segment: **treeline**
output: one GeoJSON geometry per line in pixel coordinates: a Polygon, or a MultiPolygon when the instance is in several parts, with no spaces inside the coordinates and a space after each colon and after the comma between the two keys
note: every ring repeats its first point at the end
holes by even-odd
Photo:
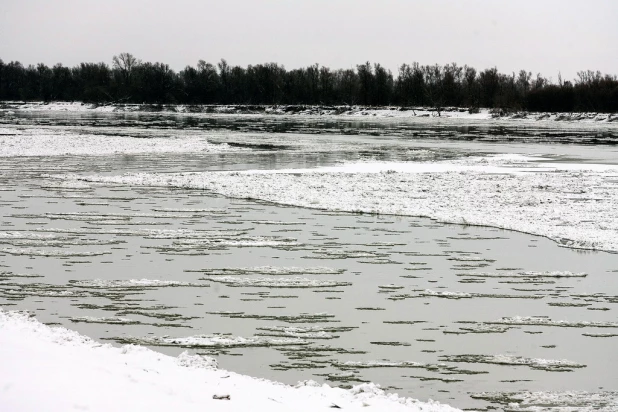
{"type": "Polygon", "coordinates": [[[562,112],[583,111],[618,112],[618,78],[614,75],[604,75],[597,71],[582,71],[574,81],[564,81],[559,77],[557,83],[523,70],[518,73],[504,74],[493,68],[478,71],[474,68],[455,64],[435,65],[403,64],[396,75],[379,64],[364,63],[353,69],[334,70],[317,64],[304,68],[287,70],[281,65],[274,63],[251,65],[247,67],[231,66],[223,59],[216,66],[200,60],[196,67],[189,66],[177,73],[164,63],[141,62],[128,52],[113,57],[111,66],[104,63],[83,63],[71,68],[58,64],[50,68],[43,64],[24,66],[18,62],[4,63],[0,58],[0,100],[78,101],[104,103],[244,104],[360,105],[375,106],[389,105],[410,106],[492,108],[515,110],[562,112]]]}

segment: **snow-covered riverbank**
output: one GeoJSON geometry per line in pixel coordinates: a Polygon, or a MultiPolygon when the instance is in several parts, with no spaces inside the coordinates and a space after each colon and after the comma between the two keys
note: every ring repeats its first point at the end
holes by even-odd
{"type": "Polygon", "coordinates": [[[218,369],[216,361],[212,358],[182,354],[176,358],[160,354],[143,347],[130,345],[119,348],[99,343],[77,333],[60,327],[49,327],[22,313],[0,311],[0,410],[16,412],[25,411],[69,411],[73,410],[112,411],[146,410],[151,411],[309,411],[330,410],[337,407],[347,410],[388,411],[454,412],[459,410],[436,402],[422,402],[385,393],[373,384],[362,384],[348,391],[309,381],[300,383],[294,387],[261,379],[253,378],[218,369]]]}
{"type": "Polygon", "coordinates": [[[439,109],[427,107],[408,107],[404,108],[393,106],[378,107],[352,106],[261,105],[192,105],[116,104],[95,104],[76,102],[1,102],[0,107],[0,113],[11,114],[17,111],[24,112],[42,112],[53,111],[58,112],[127,113],[208,114],[237,115],[245,114],[272,115],[307,116],[337,116],[357,118],[423,118],[427,117],[449,119],[488,120],[495,119],[541,121],[602,123],[618,122],[618,114],[600,113],[557,113],[507,112],[499,110],[481,109],[471,110],[467,108],[447,107],[439,109]]]}

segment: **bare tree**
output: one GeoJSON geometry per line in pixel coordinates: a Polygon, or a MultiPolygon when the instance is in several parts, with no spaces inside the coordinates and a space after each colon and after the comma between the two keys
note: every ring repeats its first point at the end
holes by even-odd
{"type": "Polygon", "coordinates": [[[113,56],[113,68],[120,72],[125,82],[128,83],[135,68],[141,64],[141,61],[137,59],[130,53],[123,52],[116,56],[113,56]]]}

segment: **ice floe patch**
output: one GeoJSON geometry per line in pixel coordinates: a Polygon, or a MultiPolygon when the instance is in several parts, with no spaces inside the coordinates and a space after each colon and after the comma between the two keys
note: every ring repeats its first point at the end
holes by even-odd
{"type": "Polygon", "coordinates": [[[497,333],[503,333],[512,328],[508,326],[495,325],[481,324],[474,324],[464,327],[459,327],[458,330],[444,330],[443,333],[446,334],[454,334],[458,335],[465,334],[474,334],[497,333]]]}
{"type": "Polygon", "coordinates": [[[596,392],[576,391],[554,392],[525,392],[480,392],[471,394],[471,398],[485,400],[493,403],[502,405],[507,411],[528,412],[612,412],[618,410],[618,392],[612,391],[596,392]]]}
{"type": "Polygon", "coordinates": [[[330,323],[335,323],[340,321],[335,319],[335,315],[327,313],[302,313],[298,315],[273,315],[251,314],[242,312],[224,311],[216,311],[214,312],[207,312],[208,314],[212,314],[230,318],[255,319],[275,321],[296,324],[304,324],[313,323],[317,324],[330,323]]]}
{"type": "Polygon", "coordinates": [[[351,330],[355,328],[337,327],[322,327],[324,326],[306,327],[280,326],[274,326],[272,327],[260,327],[256,328],[261,332],[256,333],[256,336],[262,336],[307,339],[334,339],[340,337],[332,332],[343,332],[351,330]]]}
{"type": "Polygon", "coordinates": [[[0,157],[47,156],[55,156],[76,155],[97,156],[119,154],[166,153],[217,153],[247,151],[247,149],[232,147],[226,144],[211,144],[205,136],[193,135],[187,135],[180,137],[149,137],[139,138],[124,136],[90,134],[69,132],[65,130],[38,128],[34,129],[4,128],[0,134],[0,157]]]}
{"type": "Polygon", "coordinates": [[[586,365],[567,360],[553,360],[547,359],[527,358],[519,356],[501,355],[478,355],[466,354],[464,355],[443,355],[438,358],[444,362],[467,363],[479,363],[514,366],[527,366],[533,369],[560,372],[569,372],[577,368],[584,368],[586,365]]]}
{"type": "Polygon", "coordinates": [[[453,291],[437,291],[430,289],[426,289],[413,294],[406,293],[402,294],[394,294],[389,297],[390,300],[397,300],[417,298],[433,298],[452,299],[456,300],[463,299],[484,298],[501,299],[543,299],[544,295],[516,294],[486,293],[453,291]]]}
{"type": "Polygon", "coordinates": [[[140,322],[129,318],[117,317],[100,317],[84,316],[79,317],[72,317],[69,319],[73,322],[94,323],[111,324],[132,325],[139,324],[140,322]]]}
{"type": "Polygon", "coordinates": [[[332,366],[344,371],[367,369],[393,368],[398,369],[423,369],[430,372],[435,372],[444,375],[470,375],[487,374],[487,371],[462,369],[455,365],[444,363],[427,363],[411,361],[370,360],[364,361],[335,361],[331,362],[332,366]]]}
{"type": "Polygon", "coordinates": [[[221,275],[225,276],[236,275],[286,276],[293,275],[336,275],[344,273],[346,269],[338,269],[327,267],[288,267],[266,266],[260,266],[258,267],[249,267],[229,268],[215,269],[187,270],[190,272],[199,272],[208,274],[210,276],[221,275]]]}
{"type": "Polygon", "coordinates": [[[495,272],[492,273],[488,272],[467,272],[463,274],[458,274],[458,276],[464,276],[484,278],[505,278],[528,279],[551,278],[582,278],[587,277],[587,273],[580,272],[576,273],[568,271],[545,271],[541,272],[535,271],[526,271],[518,272],[504,271],[499,273],[495,272]]]}
{"type": "Polygon", "coordinates": [[[265,347],[280,346],[303,345],[309,344],[309,342],[300,338],[277,338],[260,336],[246,337],[212,334],[214,335],[198,335],[194,336],[173,338],[174,337],[117,337],[112,339],[123,344],[133,344],[155,346],[173,346],[187,348],[228,348],[251,347],[265,347]]]}
{"type": "Polygon", "coordinates": [[[424,216],[448,223],[491,226],[545,236],[566,247],[618,251],[618,217],[614,209],[618,201],[618,166],[603,166],[536,163],[525,157],[501,156],[448,162],[376,164],[368,163],[341,166],[339,171],[325,169],[165,174],[130,174],[119,176],[96,176],[56,175],[60,179],[114,184],[179,187],[208,190],[232,197],[258,199],[283,204],[339,211],[424,216]]]}
{"type": "Polygon", "coordinates": [[[6,280],[16,278],[40,278],[44,277],[43,275],[27,273],[16,273],[8,271],[3,271],[1,272],[0,273],[0,280],[6,280]]]}
{"type": "Polygon", "coordinates": [[[297,277],[289,278],[271,278],[259,277],[243,278],[228,276],[207,276],[200,279],[213,282],[220,283],[233,287],[254,287],[277,288],[325,288],[332,287],[351,286],[352,282],[348,282],[329,280],[321,280],[297,277]]]}
{"type": "Polygon", "coordinates": [[[585,328],[589,327],[602,328],[618,328],[618,322],[604,321],[577,321],[553,320],[547,317],[537,316],[515,316],[513,317],[505,317],[499,320],[487,322],[487,324],[506,325],[529,326],[565,327],[574,328],[585,328]]]}
{"type": "Polygon", "coordinates": [[[419,362],[409,361],[397,361],[375,360],[370,361],[353,361],[333,362],[333,365],[339,368],[344,369],[378,368],[426,368],[428,364],[419,362]]]}
{"type": "MultiPolygon", "coordinates": [[[[74,323],[106,324],[115,325],[145,325],[159,327],[166,327],[189,328],[191,327],[187,325],[172,323],[147,323],[129,318],[118,316],[105,317],[87,316],[80,316],[78,317],[70,317],[69,320],[74,323]]],[[[161,316],[150,316],[152,317],[169,320],[169,318],[161,316]]],[[[122,314],[140,314],[130,311],[126,311],[122,314]]],[[[175,318],[174,320],[179,320],[179,318],[175,318]]]]}
{"type": "Polygon", "coordinates": [[[87,257],[107,255],[112,253],[109,251],[81,251],[48,250],[29,248],[16,248],[0,248],[0,254],[7,254],[17,256],[49,257],[87,257]]]}
{"type": "Polygon", "coordinates": [[[95,279],[91,280],[70,280],[69,284],[74,287],[100,289],[113,289],[117,288],[124,289],[130,289],[134,288],[141,289],[167,287],[201,287],[210,286],[207,284],[190,282],[163,280],[142,279],[120,280],[112,280],[95,279]]]}

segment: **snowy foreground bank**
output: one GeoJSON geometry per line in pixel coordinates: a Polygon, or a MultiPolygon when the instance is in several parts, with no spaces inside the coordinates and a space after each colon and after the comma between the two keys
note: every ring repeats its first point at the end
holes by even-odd
{"type": "Polygon", "coordinates": [[[75,332],[59,327],[49,327],[22,313],[0,311],[0,410],[13,412],[26,411],[69,411],[73,410],[110,411],[138,410],[161,411],[317,411],[339,407],[346,410],[447,412],[459,410],[436,402],[426,403],[385,393],[373,384],[363,384],[348,390],[333,388],[310,381],[302,382],[294,387],[270,381],[249,377],[218,369],[214,359],[183,353],[177,358],[164,355],[140,346],[130,345],[118,348],[96,342],[75,332]]]}
{"type": "Polygon", "coordinates": [[[470,110],[466,108],[450,107],[443,108],[439,111],[434,108],[422,107],[411,107],[405,108],[395,107],[333,106],[278,105],[188,105],[122,104],[93,104],[77,102],[2,102],[0,106],[0,113],[4,112],[10,114],[15,111],[32,112],[52,111],[65,112],[136,113],[201,114],[227,114],[238,115],[243,114],[276,115],[325,116],[396,118],[416,118],[433,117],[478,120],[498,119],[543,121],[609,123],[618,121],[618,113],[548,113],[508,112],[486,109],[470,110]]]}
{"type": "Polygon", "coordinates": [[[489,226],[545,236],[567,247],[618,252],[618,215],[614,206],[618,203],[618,166],[610,165],[576,164],[540,162],[536,159],[517,155],[501,155],[440,162],[406,163],[381,163],[373,162],[346,164],[340,167],[294,170],[186,173],[171,174],[143,173],[109,176],[55,175],[59,179],[112,184],[163,186],[209,190],[229,197],[258,199],[288,205],[340,211],[389,214],[429,217],[443,222],[489,226]]]}

